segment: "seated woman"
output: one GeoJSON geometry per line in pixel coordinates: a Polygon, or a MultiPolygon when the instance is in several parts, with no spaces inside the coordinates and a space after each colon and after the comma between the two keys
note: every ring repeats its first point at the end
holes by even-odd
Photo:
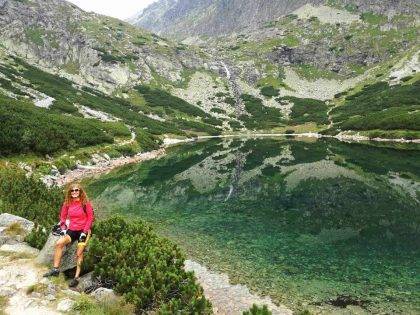
{"type": "Polygon", "coordinates": [[[76,271],[74,279],[73,278],[69,285],[71,287],[76,287],[79,283],[78,279],[80,275],[83,258],[83,253],[88,241],[90,237],[92,223],[94,219],[94,214],[92,206],[87,197],[86,193],[79,183],[69,185],[66,193],[64,202],[61,208],[60,217],[61,238],[56,242],[53,265],[52,269],[44,275],[44,277],[57,276],[59,275],[59,269],[64,247],[67,245],[77,241],[78,243],[76,254],[76,271]],[[67,218],[69,221],[69,226],[67,227],[66,222],[67,218]]]}

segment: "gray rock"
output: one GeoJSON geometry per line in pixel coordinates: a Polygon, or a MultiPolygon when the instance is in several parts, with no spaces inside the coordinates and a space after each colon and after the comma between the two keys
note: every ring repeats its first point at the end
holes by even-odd
{"type": "MultiPolygon", "coordinates": [[[[24,237],[19,235],[12,236],[6,235],[0,235],[0,246],[4,244],[8,244],[12,245],[14,244],[18,244],[24,241],[24,237]]],[[[0,233],[1,234],[1,231],[0,233]]]]}
{"type": "Polygon", "coordinates": [[[79,278],[79,283],[77,288],[82,292],[83,292],[88,288],[95,284],[95,281],[93,277],[93,272],[90,272],[86,274],[79,278]]]}
{"type": "Polygon", "coordinates": [[[63,312],[67,312],[70,311],[73,306],[75,302],[73,300],[66,298],[67,299],[60,300],[58,304],[57,305],[57,311],[63,312]]]}
{"type": "Polygon", "coordinates": [[[12,296],[15,292],[16,290],[12,288],[8,287],[3,287],[1,288],[0,289],[0,297],[8,297],[12,296]]]}
{"type": "Polygon", "coordinates": [[[33,222],[21,217],[6,213],[2,213],[4,214],[0,214],[0,227],[7,227],[15,223],[19,223],[26,233],[30,233],[34,227],[34,223],[33,222]]]}
{"type": "MultiPolygon", "coordinates": [[[[57,236],[50,234],[49,238],[40,252],[36,259],[36,262],[41,264],[50,265],[53,263],[53,255],[55,250],[55,246],[56,242],[60,239],[60,236],[57,236]]],[[[66,248],[63,254],[60,267],[60,271],[65,271],[76,267],[76,256],[77,242],[75,242],[66,248]]]]}
{"type": "Polygon", "coordinates": [[[22,243],[20,244],[12,244],[14,245],[9,244],[5,244],[0,247],[0,251],[5,252],[12,253],[16,253],[25,254],[30,256],[34,256],[38,255],[39,251],[39,250],[32,247],[26,244],[22,243]]]}
{"type": "Polygon", "coordinates": [[[79,292],[69,289],[65,289],[67,290],[62,290],[62,293],[75,298],[79,297],[81,294],[79,292]]]}
{"type": "Polygon", "coordinates": [[[61,175],[58,169],[56,168],[52,168],[50,173],[52,177],[53,176],[57,176],[61,175]]]}
{"type": "Polygon", "coordinates": [[[107,301],[112,300],[117,298],[117,297],[112,289],[104,288],[101,287],[92,292],[91,295],[98,301],[107,301]]]}

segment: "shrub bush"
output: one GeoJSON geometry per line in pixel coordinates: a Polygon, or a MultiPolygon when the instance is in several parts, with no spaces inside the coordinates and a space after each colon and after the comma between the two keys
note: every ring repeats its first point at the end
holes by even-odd
{"type": "Polygon", "coordinates": [[[54,153],[63,149],[72,149],[87,146],[113,142],[112,136],[101,130],[98,123],[75,117],[65,117],[59,114],[50,113],[47,109],[38,108],[29,103],[12,99],[0,94],[0,155],[4,156],[31,152],[44,155],[54,153]]]}
{"type": "Polygon", "coordinates": [[[136,128],[136,140],[142,152],[148,151],[155,150],[159,148],[159,145],[162,141],[158,138],[154,136],[140,128],[136,128]]]}
{"type": "Polygon", "coordinates": [[[274,88],[273,86],[266,86],[260,89],[261,93],[261,94],[267,97],[274,97],[279,95],[279,90],[274,88]]]}
{"type": "Polygon", "coordinates": [[[0,213],[9,213],[23,217],[35,223],[35,228],[33,232],[27,236],[26,241],[32,246],[41,249],[46,241],[49,233],[53,225],[58,222],[59,210],[64,197],[63,192],[58,188],[47,189],[43,183],[31,177],[27,178],[22,170],[13,168],[0,168],[0,213]]]}
{"type": "Polygon", "coordinates": [[[314,99],[304,98],[300,98],[289,96],[276,99],[281,102],[283,100],[289,101],[293,103],[292,112],[290,116],[291,122],[293,124],[300,124],[308,122],[314,122],[318,124],[328,124],[328,119],[327,112],[328,108],[324,101],[314,99]]]}
{"type": "Polygon", "coordinates": [[[193,273],[187,272],[183,269],[185,258],[178,247],[167,239],[157,236],[150,226],[141,221],[126,220],[118,215],[99,222],[94,227],[94,237],[91,241],[89,252],[86,259],[86,265],[89,270],[93,270],[95,275],[116,284],[113,289],[125,297],[126,301],[135,305],[137,313],[145,313],[151,311],[167,314],[183,313],[194,314],[211,314],[211,306],[204,296],[202,288],[196,283],[193,273]]]}
{"type": "Polygon", "coordinates": [[[267,309],[269,308],[265,305],[264,305],[261,307],[258,306],[254,304],[253,305],[248,311],[245,311],[244,310],[243,315],[272,315],[272,312],[267,309]]]}
{"type": "Polygon", "coordinates": [[[281,113],[279,109],[275,108],[267,107],[263,105],[261,99],[255,97],[247,94],[242,94],[242,100],[244,101],[247,112],[251,114],[251,116],[243,115],[240,118],[244,123],[247,128],[252,129],[269,129],[274,127],[278,127],[284,121],[281,113]]]}
{"type": "Polygon", "coordinates": [[[375,129],[382,130],[409,130],[416,131],[420,130],[420,105],[418,99],[420,92],[420,80],[412,84],[390,86],[385,82],[381,82],[366,86],[360,92],[346,97],[345,101],[343,105],[335,108],[331,112],[335,125],[343,130],[371,130],[375,129]]]}

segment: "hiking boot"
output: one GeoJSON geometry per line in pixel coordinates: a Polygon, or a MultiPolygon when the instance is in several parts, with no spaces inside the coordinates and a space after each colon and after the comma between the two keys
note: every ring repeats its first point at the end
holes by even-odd
{"type": "Polygon", "coordinates": [[[69,287],[75,287],[79,284],[79,280],[75,278],[71,280],[69,284],[69,287]]]}
{"type": "Polygon", "coordinates": [[[52,269],[43,275],[43,277],[55,277],[59,276],[59,269],[57,268],[52,268],[52,269]]]}

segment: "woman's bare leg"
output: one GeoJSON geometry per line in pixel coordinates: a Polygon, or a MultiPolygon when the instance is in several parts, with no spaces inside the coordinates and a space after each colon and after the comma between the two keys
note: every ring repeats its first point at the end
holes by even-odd
{"type": "Polygon", "coordinates": [[[61,261],[62,256],[64,247],[68,244],[71,243],[71,239],[69,235],[65,235],[65,236],[59,239],[56,243],[55,247],[54,258],[53,267],[55,268],[59,268],[61,261]]]}
{"type": "Polygon", "coordinates": [[[75,277],[76,279],[79,278],[81,272],[81,268],[83,260],[83,255],[85,247],[84,245],[81,245],[77,247],[76,256],[76,270],[75,277]]]}

